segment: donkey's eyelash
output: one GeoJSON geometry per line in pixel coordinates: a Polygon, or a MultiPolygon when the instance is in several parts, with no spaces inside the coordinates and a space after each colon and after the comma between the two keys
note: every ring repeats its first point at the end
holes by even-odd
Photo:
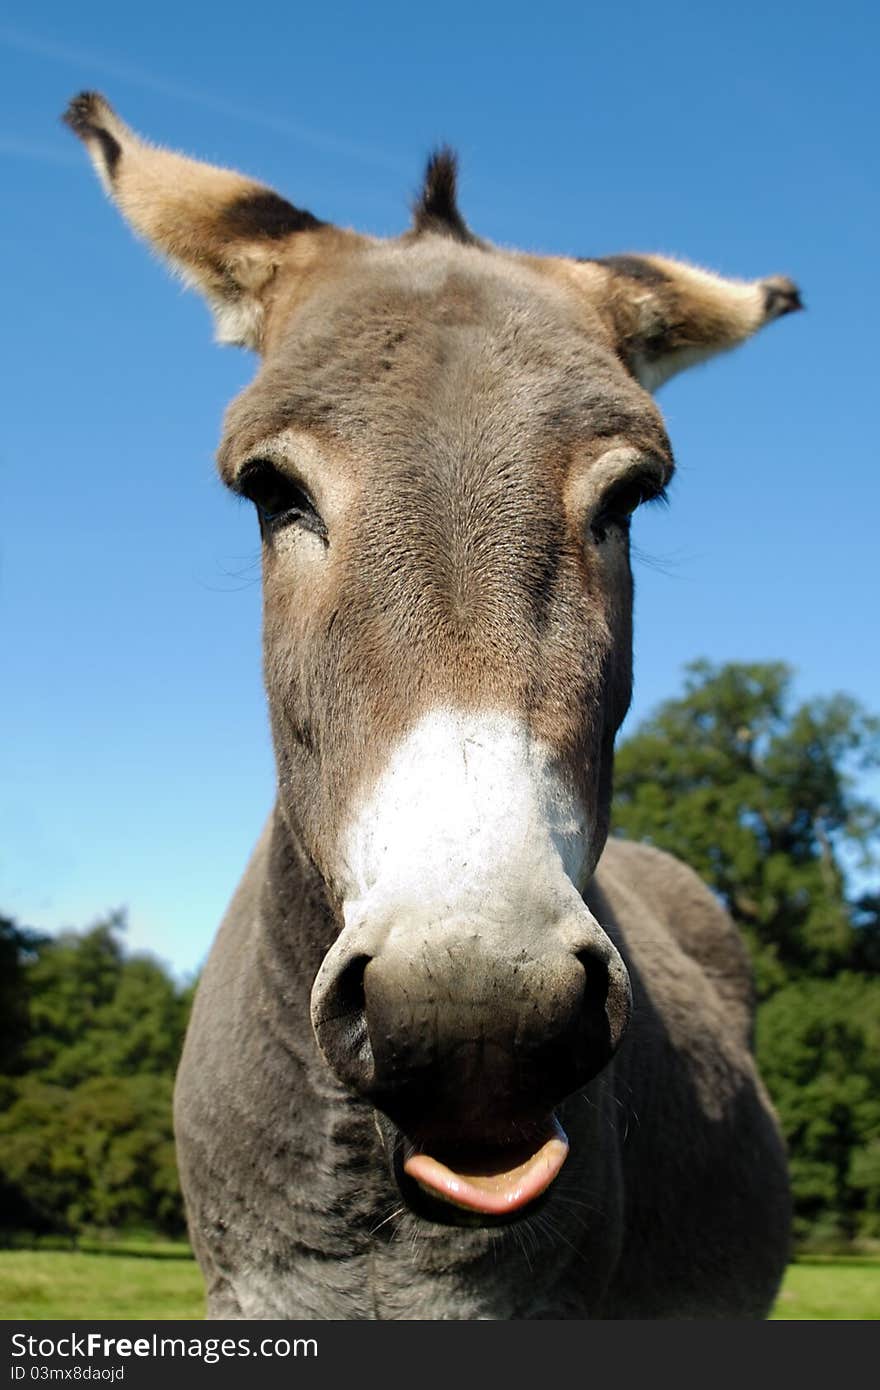
{"type": "Polygon", "coordinates": [[[651,478],[634,478],[622,482],[612,487],[602,500],[598,514],[602,516],[615,515],[631,515],[640,506],[651,503],[668,504],[668,494],[666,486],[651,478]]]}
{"type": "Polygon", "coordinates": [[[632,516],[638,507],[651,503],[669,505],[667,487],[652,476],[637,476],[620,482],[612,486],[603,498],[590,523],[590,530],[596,540],[603,541],[606,537],[608,528],[612,526],[628,531],[632,516]]]}
{"type": "Polygon", "coordinates": [[[658,504],[661,506],[669,506],[669,497],[668,490],[666,485],[661,485],[657,490],[647,493],[642,500],[644,504],[658,504]]]}
{"type": "Polygon", "coordinates": [[[262,527],[271,532],[289,524],[295,523],[315,533],[326,542],[327,534],[326,526],[305,488],[284,473],[268,459],[253,459],[246,464],[238,477],[235,489],[240,496],[252,502],[258,511],[262,527]]]}

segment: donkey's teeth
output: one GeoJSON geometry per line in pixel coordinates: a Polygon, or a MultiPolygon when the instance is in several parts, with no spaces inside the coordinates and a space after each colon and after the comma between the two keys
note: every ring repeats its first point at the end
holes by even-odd
{"type": "Polygon", "coordinates": [[[451,1166],[422,1151],[410,1153],[403,1165],[405,1173],[431,1196],[467,1210],[493,1215],[503,1215],[526,1206],[544,1192],[556,1178],[567,1157],[569,1147],[566,1134],[554,1119],[552,1132],[536,1150],[525,1154],[521,1148],[517,1152],[500,1153],[479,1163],[463,1162],[461,1168],[451,1166]]]}

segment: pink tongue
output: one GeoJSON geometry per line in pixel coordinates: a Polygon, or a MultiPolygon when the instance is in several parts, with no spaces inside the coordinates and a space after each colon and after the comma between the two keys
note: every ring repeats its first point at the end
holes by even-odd
{"type": "Polygon", "coordinates": [[[502,1215],[526,1206],[544,1191],[557,1176],[568,1154],[568,1140],[563,1130],[554,1118],[552,1132],[536,1150],[512,1149],[501,1151],[478,1162],[464,1162],[461,1170],[450,1167],[424,1152],[412,1152],[403,1162],[404,1171],[433,1196],[469,1210],[494,1215],[502,1215]]]}

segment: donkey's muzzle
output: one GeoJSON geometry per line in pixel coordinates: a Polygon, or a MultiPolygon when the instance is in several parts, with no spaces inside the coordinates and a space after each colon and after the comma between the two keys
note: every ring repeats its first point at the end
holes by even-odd
{"type": "Polygon", "coordinates": [[[519,944],[494,925],[464,924],[409,928],[397,924],[372,936],[382,940],[373,953],[358,948],[358,932],[347,942],[345,932],[328,956],[313,989],[312,1016],[319,1047],[339,1079],[386,1114],[415,1145],[465,1145],[506,1144],[532,1127],[546,1126],[547,1116],[564,1098],[583,1087],[606,1066],[623,1036],[629,1018],[631,997],[628,973],[615,947],[585,908],[583,917],[532,933],[519,944]]]}

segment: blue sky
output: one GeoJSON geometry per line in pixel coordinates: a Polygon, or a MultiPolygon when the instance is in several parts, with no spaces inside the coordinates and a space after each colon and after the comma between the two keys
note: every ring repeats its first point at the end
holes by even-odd
{"type": "Polygon", "coordinates": [[[259,543],[252,513],[224,494],[212,471],[223,408],[255,370],[249,354],[213,346],[208,313],[129,235],[58,116],[72,93],[96,87],[149,138],[259,177],[319,216],[381,235],[403,231],[426,153],[441,140],[459,148],[463,212],[481,236],[524,249],[592,256],[637,249],[677,255],[739,277],[788,272],[802,284],[809,312],[782,321],[739,352],[677,379],[659,394],[680,465],[669,510],[649,509],[635,524],[636,562],[636,696],[626,728],[679,688],[686,660],[783,659],[795,666],[799,696],[845,690],[880,710],[877,565],[876,318],[878,310],[877,7],[869,4],[568,4],[259,4],[10,3],[0,24],[0,154],[5,200],[2,477],[3,767],[0,783],[1,908],[33,926],[85,925],[113,906],[128,906],[132,948],[149,948],[184,974],[199,965],[273,798],[273,772],[260,676],[259,543]]]}

